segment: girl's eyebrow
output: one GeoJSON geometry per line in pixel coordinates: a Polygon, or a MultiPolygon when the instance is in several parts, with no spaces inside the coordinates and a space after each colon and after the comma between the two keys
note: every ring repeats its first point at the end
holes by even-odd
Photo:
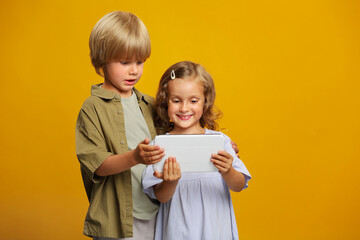
{"type": "MultiPolygon", "coordinates": [[[[182,96],[176,95],[169,95],[169,98],[182,98],[182,96]]],[[[190,96],[189,98],[194,98],[199,99],[202,97],[200,96],[192,95],[194,96],[190,96]]]]}

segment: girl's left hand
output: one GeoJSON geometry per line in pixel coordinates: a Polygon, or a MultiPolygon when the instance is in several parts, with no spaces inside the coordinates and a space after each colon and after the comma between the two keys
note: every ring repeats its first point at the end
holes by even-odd
{"type": "Polygon", "coordinates": [[[178,162],[177,162],[175,157],[169,157],[169,158],[165,160],[164,169],[163,167],[163,172],[161,172],[155,171],[153,175],[156,177],[161,179],[167,182],[177,182],[181,177],[181,172],[180,167],[178,162]]]}
{"type": "Polygon", "coordinates": [[[218,154],[212,154],[212,156],[211,160],[217,169],[219,169],[219,173],[223,175],[224,174],[228,173],[231,168],[232,168],[233,158],[228,152],[221,150],[223,151],[219,151],[218,154]]]}

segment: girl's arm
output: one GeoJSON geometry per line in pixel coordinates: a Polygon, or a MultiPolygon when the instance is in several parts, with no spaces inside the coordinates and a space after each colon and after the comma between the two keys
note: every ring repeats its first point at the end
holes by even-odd
{"type": "Polygon", "coordinates": [[[160,183],[154,186],[154,193],[156,197],[160,202],[164,203],[170,200],[175,192],[178,181],[181,177],[181,173],[179,164],[178,163],[174,157],[168,157],[170,158],[166,159],[162,173],[155,171],[154,174],[155,177],[163,179],[164,180],[160,183]]]}
{"type": "Polygon", "coordinates": [[[240,192],[243,188],[245,184],[245,178],[243,174],[242,173],[235,170],[232,165],[233,161],[233,158],[228,152],[224,151],[219,151],[219,153],[217,154],[212,154],[212,158],[211,160],[214,164],[217,169],[219,169],[219,172],[222,176],[226,183],[229,188],[230,189],[235,192],[240,192]]]}

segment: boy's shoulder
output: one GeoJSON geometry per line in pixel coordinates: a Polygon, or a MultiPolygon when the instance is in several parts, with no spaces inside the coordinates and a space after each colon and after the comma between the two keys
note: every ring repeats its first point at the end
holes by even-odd
{"type": "Polygon", "coordinates": [[[92,85],[91,90],[91,95],[87,98],[85,100],[82,106],[82,109],[88,109],[86,110],[102,107],[104,107],[107,102],[108,102],[115,97],[116,93],[109,91],[106,90],[101,88],[101,84],[95,84],[97,85],[92,85]]]}
{"type": "Polygon", "coordinates": [[[135,94],[139,97],[142,97],[143,98],[145,102],[152,104],[154,104],[155,99],[149,95],[146,94],[141,92],[135,88],[134,89],[135,94]]]}
{"type": "Polygon", "coordinates": [[[83,106],[88,106],[97,105],[95,104],[100,103],[104,100],[100,100],[102,99],[96,96],[92,95],[87,98],[85,100],[83,104],[83,106]]]}
{"type": "MultiPolygon", "coordinates": [[[[93,85],[91,89],[91,96],[88,97],[84,102],[82,108],[106,107],[107,103],[111,102],[112,99],[116,99],[120,102],[121,97],[116,93],[101,88],[100,84],[96,84],[98,85],[93,85]]],[[[155,99],[149,95],[145,94],[134,88],[134,91],[137,96],[138,99],[142,99],[144,102],[148,103],[152,106],[153,106],[155,99]]]]}

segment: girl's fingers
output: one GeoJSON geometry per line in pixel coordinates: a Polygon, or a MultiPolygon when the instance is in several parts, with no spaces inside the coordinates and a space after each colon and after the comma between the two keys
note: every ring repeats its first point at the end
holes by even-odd
{"type": "MultiPolygon", "coordinates": [[[[164,169],[164,180],[172,181],[177,180],[180,178],[181,174],[180,166],[179,166],[178,162],[177,162],[175,157],[170,157],[166,160],[165,164],[167,165],[166,170],[166,172],[164,169]]],[[[165,167],[164,168],[165,170],[165,167]]]]}
{"type": "Polygon", "coordinates": [[[180,171],[180,167],[178,161],[177,163],[175,156],[173,159],[173,165],[174,175],[177,176],[181,174],[180,171]]]}
{"type": "Polygon", "coordinates": [[[166,159],[163,167],[163,173],[167,172],[168,166],[168,159],[166,159]]]}
{"type": "Polygon", "coordinates": [[[178,162],[176,162],[176,166],[177,174],[179,174],[180,176],[181,172],[180,166],[178,162]]]}
{"type": "Polygon", "coordinates": [[[158,178],[161,179],[163,179],[163,173],[156,171],[155,171],[153,175],[158,178]]]}
{"type": "Polygon", "coordinates": [[[218,154],[219,155],[224,157],[228,159],[231,159],[232,158],[231,154],[230,154],[226,151],[219,151],[218,154]]]}
{"type": "Polygon", "coordinates": [[[213,154],[212,156],[212,160],[214,160],[220,163],[232,163],[232,160],[221,156],[216,154],[213,154]]]}
{"type": "Polygon", "coordinates": [[[222,161],[220,161],[216,159],[211,159],[211,160],[214,164],[215,165],[222,166],[220,167],[225,167],[229,165],[229,163],[222,161]]]}
{"type": "Polygon", "coordinates": [[[219,171],[220,172],[225,172],[226,170],[226,169],[218,165],[215,165],[215,166],[219,171]]]}
{"type": "Polygon", "coordinates": [[[172,157],[169,157],[168,162],[168,176],[171,176],[173,173],[173,161],[172,157]]]}
{"type": "Polygon", "coordinates": [[[231,167],[231,163],[224,162],[213,159],[212,160],[212,161],[214,165],[219,171],[220,173],[224,173],[228,171],[231,167]]]}
{"type": "Polygon", "coordinates": [[[163,178],[164,180],[168,180],[171,175],[173,170],[172,169],[172,161],[170,156],[169,158],[165,160],[165,162],[163,170],[163,178]]]}

